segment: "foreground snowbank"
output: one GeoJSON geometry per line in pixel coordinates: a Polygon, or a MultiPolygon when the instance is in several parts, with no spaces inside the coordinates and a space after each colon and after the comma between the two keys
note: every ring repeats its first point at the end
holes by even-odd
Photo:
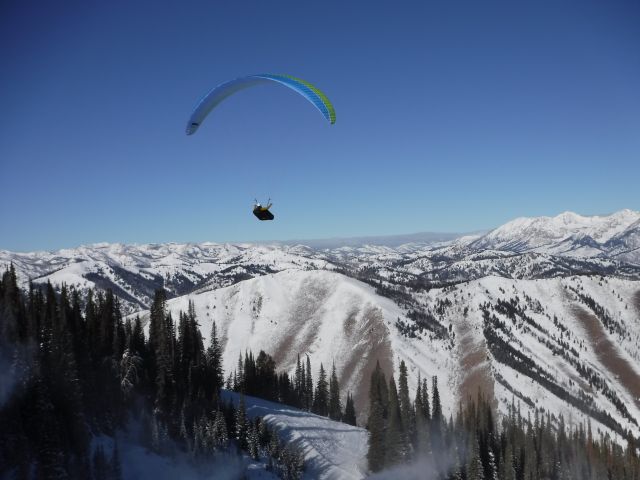
{"type": "MultiPolygon", "coordinates": [[[[281,404],[246,396],[245,401],[248,418],[263,417],[269,426],[275,429],[282,440],[299,446],[305,454],[305,479],[360,479],[366,477],[366,455],[368,447],[368,432],[364,429],[338,422],[281,404]]],[[[232,401],[236,406],[239,402],[240,395],[233,392],[223,391],[223,399],[232,401]]]]}

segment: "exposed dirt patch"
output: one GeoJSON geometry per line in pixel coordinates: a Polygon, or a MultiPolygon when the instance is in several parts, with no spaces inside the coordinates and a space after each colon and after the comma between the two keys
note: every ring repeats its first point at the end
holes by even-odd
{"type": "MultiPolygon", "coordinates": [[[[353,346],[344,358],[335,359],[341,386],[351,384],[358,424],[365,425],[368,415],[368,397],[371,373],[379,361],[388,380],[393,371],[393,357],[389,335],[382,311],[374,305],[364,307],[358,306],[357,301],[354,307],[345,311],[343,315],[332,320],[340,324],[346,343],[353,346]]],[[[333,286],[327,282],[311,279],[304,282],[294,296],[294,302],[283,320],[288,327],[285,335],[279,340],[272,353],[275,362],[279,369],[289,370],[295,367],[298,353],[303,354],[307,352],[313,356],[312,349],[322,326],[322,310],[328,299],[333,293],[333,286]]],[[[342,386],[342,394],[346,398],[347,388],[342,386]]]]}
{"type": "Polygon", "coordinates": [[[619,356],[619,352],[615,345],[608,337],[600,321],[593,313],[578,305],[574,305],[571,309],[572,313],[583,325],[593,349],[602,365],[614,375],[622,386],[626,389],[633,398],[637,407],[640,408],[640,377],[625,358],[619,356]]]}
{"type": "MultiPolygon", "coordinates": [[[[378,361],[388,381],[393,371],[393,356],[389,336],[389,332],[385,324],[382,312],[377,307],[371,307],[364,311],[357,328],[353,328],[348,342],[354,346],[341,371],[339,381],[341,385],[356,384],[355,392],[352,392],[357,416],[358,424],[363,426],[366,422],[368,415],[368,399],[371,373],[375,370],[378,361]]],[[[345,318],[345,323],[355,321],[350,315],[345,318]]]]}
{"type": "Polygon", "coordinates": [[[358,308],[354,308],[347,316],[343,324],[343,330],[346,337],[353,335],[356,324],[357,316],[359,312],[358,308]]]}
{"type": "Polygon", "coordinates": [[[456,330],[456,336],[459,340],[458,346],[460,362],[460,370],[462,373],[462,379],[459,385],[459,391],[463,409],[472,400],[476,398],[479,391],[490,400],[494,408],[497,408],[497,402],[495,396],[495,386],[490,364],[488,360],[488,350],[484,338],[479,335],[474,335],[473,327],[463,321],[457,323],[456,330]]]}
{"type": "Polygon", "coordinates": [[[290,325],[289,331],[276,346],[272,355],[276,364],[286,369],[295,364],[298,352],[308,352],[311,345],[317,337],[321,324],[317,316],[330,292],[329,286],[324,283],[307,279],[302,284],[296,296],[285,324],[290,325]]]}

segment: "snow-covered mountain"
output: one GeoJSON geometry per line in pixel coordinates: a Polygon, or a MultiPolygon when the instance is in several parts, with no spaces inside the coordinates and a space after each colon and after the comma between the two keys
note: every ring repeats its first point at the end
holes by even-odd
{"type": "Polygon", "coordinates": [[[165,288],[171,296],[178,296],[204,287],[211,288],[232,284],[244,279],[288,269],[330,268],[324,260],[314,259],[307,248],[298,246],[267,246],[244,244],[217,244],[213,243],[187,244],[168,243],[139,245],[99,244],[49,252],[20,253],[0,251],[0,265],[5,266],[13,262],[23,286],[30,280],[36,283],[50,282],[55,285],[67,284],[83,290],[90,288],[112,289],[122,300],[128,312],[147,308],[156,288],[165,288]]]}
{"type": "MultiPolygon", "coordinates": [[[[408,322],[407,313],[392,300],[376,294],[372,287],[341,274],[327,271],[297,271],[291,270],[243,281],[231,286],[169,300],[168,308],[177,315],[188,308],[188,302],[193,302],[205,343],[209,341],[212,323],[216,322],[223,350],[224,371],[231,372],[237,364],[238,356],[251,349],[257,354],[261,349],[271,354],[279,368],[291,372],[295,371],[298,354],[310,356],[317,375],[321,362],[327,370],[334,364],[339,372],[343,390],[353,392],[357,411],[364,412],[366,403],[370,375],[378,361],[388,374],[393,372],[394,359],[397,355],[423,366],[423,374],[435,375],[438,369],[449,369],[447,342],[434,343],[430,349],[419,348],[403,338],[394,326],[398,319],[408,322]]],[[[148,315],[143,311],[142,317],[145,321],[148,315]]],[[[367,418],[360,416],[359,421],[364,422],[367,418]]]]}
{"type": "Polygon", "coordinates": [[[326,368],[335,362],[344,392],[353,391],[361,423],[365,416],[369,373],[378,360],[388,375],[397,370],[400,359],[408,364],[411,390],[415,388],[418,376],[438,375],[443,403],[450,409],[480,387],[491,393],[502,412],[513,398],[526,409],[545,408],[573,423],[589,418],[604,432],[640,431],[640,213],[626,210],[608,216],[588,217],[567,213],[550,218],[517,219],[487,233],[448,239],[429,238],[400,245],[381,242],[325,246],[232,244],[162,244],[140,245],[101,244],[51,252],[19,253],[0,251],[0,266],[13,262],[24,287],[31,278],[36,283],[69,284],[79,288],[112,288],[122,299],[128,314],[145,314],[155,289],[161,287],[169,291],[171,311],[187,310],[188,301],[194,301],[205,342],[215,319],[221,331],[226,371],[234,368],[241,351],[263,349],[275,357],[278,368],[292,372],[298,354],[311,356],[316,375],[321,362],[326,368]]]}
{"type": "Polygon", "coordinates": [[[155,289],[163,287],[173,296],[230,285],[244,279],[286,270],[326,269],[375,270],[377,276],[407,281],[451,283],[478,279],[488,275],[495,275],[511,278],[545,278],[557,276],[592,274],[613,275],[640,279],[640,212],[623,210],[608,216],[587,217],[568,212],[554,217],[523,218],[512,221],[485,234],[464,236],[429,234],[368,238],[361,245],[354,239],[332,240],[330,245],[316,242],[314,247],[297,244],[179,244],[175,243],[135,245],[99,244],[49,252],[18,253],[0,250],[0,266],[13,263],[24,286],[30,279],[36,283],[69,284],[81,289],[94,288],[111,288],[121,297],[128,313],[146,308],[155,289]]]}
{"type": "Polygon", "coordinates": [[[575,424],[591,419],[597,429],[616,435],[629,429],[640,433],[640,281],[594,276],[555,278],[535,280],[514,280],[494,276],[428,291],[397,292],[382,290],[333,271],[287,271],[243,281],[236,285],[172,299],[167,304],[175,319],[192,301],[206,343],[215,320],[222,345],[225,372],[233,371],[241,354],[263,350],[273,355],[279,369],[294,373],[298,355],[310,357],[315,379],[322,363],[325,368],[335,364],[343,392],[353,391],[359,423],[366,421],[369,376],[378,361],[387,375],[397,374],[401,359],[408,367],[410,389],[414,392],[419,378],[438,376],[442,400],[448,414],[480,388],[492,395],[499,410],[505,413],[511,401],[520,402],[524,412],[542,408],[575,424]]]}
{"type": "Polygon", "coordinates": [[[640,218],[640,213],[626,209],[606,216],[582,216],[572,212],[565,212],[553,217],[518,218],[495,229],[473,242],[470,247],[477,249],[505,250],[515,252],[535,251],[560,255],[589,256],[605,256],[610,249],[607,244],[612,238],[620,235],[624,237],[627,229],[637,229],[640,218]]]}

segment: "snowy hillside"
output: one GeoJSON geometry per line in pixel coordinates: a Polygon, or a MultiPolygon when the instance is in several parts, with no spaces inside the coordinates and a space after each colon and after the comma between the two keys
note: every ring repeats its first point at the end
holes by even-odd
{"type": "Polygon", "coordinates": [[[521,252],[535,250],[540,252],[560,254],[574,254],[582,256],[597,256],[607,252],[606,243],[615,236],[623,234],[625,230],[640,220],[640,213],[626,209],[607,216],[583,216],[570,212],[565,212],[554,217],[518,218],[494,230],[472,243],[472,248],[477,248],[521,252]]]}
{"type": "Polygon", "coordinates": [[[168,291],[170,297],[232,285],[238,281],[280,271],[318,269],[359,271],[364,269],[378,277],[406,282],[448,283],[469,281],[491,275],[527,279],[590,274],[611,275],[640,280],[640,212],[623,210],[608,216],[587,217],[568,212],[554,217],[523,218],[512,221],[486,234],[458,237],[448,234],[424,234],[360,239],[346,239],[327,242],[312,241],[310,246],[283,243],[271,245],[245,244],[151,244],[141,245],[99,244],[50,252],[19,253],[0,250],[0,267],[13,262],[23,287],[30,279],[37,283],[50,282],[56,286],[66,283],[82,290],[90,288],[111,289],[120,297],[127,313],[148,308],[154,290],[161,287],[168,291]]]}
{"type": "Polygon", "coordinates": [[[14,264],[23,285],[30,279],[36,283],[69,284],[84,290],[90,288],[111,289],[122,299],[127,312],[136,311],[148,306],[155,290],[161,287],[166,289],[171,296],[181,295],[205,287],[212,288],[232,284],[242,279],[292,268],[327,268],[327,261],[311,259],[306,248],[293,246],[266,246],[243,244],[234,245],[209,243],[195,244],[179,244],[169,243],[140,245],[100,244],[50,252],[19,253],[0,251],[0,265],[14,264]]]}
{"type": "Polygon", "coordinates": [[[543,408],[576,424],[590,417],[598,429],[614,433],[629,429],[640,431],[640,282],[612,278],[582,277],[523,280],[489,277],[457,285],[414,293],[399,304],[376,293],[374,288],[340,274],[323,271],[289,271],[240,282],[234,286],[170,300],[167,307],[176,315],[193,301],[206,342],[215,319],[221,335],[225,371],[234,370],[240,352],[264,350],[273,355],[279,369],[293,373],[298,355],[310,355],[315,377],[322,362],[326,367],[335,362],[343,392],[353,391],[360,425],[365,419],[369,374],[378,360],[387,374],[397,373],[400,359],[408,365],[410,390],[415,390],[417,378],[437,375],[447,415],[479,387],[494,396],[496,405],[503,413],[512,401],[521,402],[523,409],[543,408]]]}
{"type": "MultiPolygon", "coordinates": [[[[392,301],[376,294],[373,288],[343,275],[326,271],[288,271],[244,281],[232,286],[198,294],[185,296],[169,300],[168,307],[176,317],[180,311],[187,311],[189,301],[193,301],[205,343],[209,341],[212,323],[216,322],[223,350],[224,370],[229,373],[236,367],[239,355],[250,349],[257,354],[261,349],[272,355],[279,369],[294,373],[298,354],[302,357],[309,355],[316,378],[322,362],[326,370],[335,362],[343,393],[353,392],[359,423],[364,423],[370,375],[378,360],[388,376],[397,368],[398,358],[405,360],[411,370],[410,386],[415,389],[418,374],[431,376],[441,372],[453,371],[449,342],[444,340],[405,339],[395,327],[397,320],[409,321],[404,310],[392,301]]],[[[451,380],[443,372],[442,383],[451,380]]]]}
{"type": "MultiPolygon", "coordinates": [[[[277,432],[281,439],[302,449],[305,457],[305,466],[304,479],[333,480],[353,480],[365,478],[367,470],[368,433],[365,429],[334,421],[298,409],[248,396],[244,398],[248,418],[263,417],[264,421],[277,432]]],[[[239,402],[239,394],[227,391],[223,393],[223,399],[232,401],[236,406],[239,402]]]]}
{"type": "Polygon", "coordinates": [[[295,245],[166,244],[129,246],[103,244],[55,252],[19,253],[0,251],[0,265],[14,264],[24,287],[30,278],[37,283],[50,281],[57,286],[64,282],[80,288],[110,288],[122,298],[128,314],[146,311],[156,288],[163,287],[170,293],[169,308],[176,314],[193,300],[205,342],[215,319],[220,330],[226,371],[233,371],[240,353],[264,350],[273,356],[279,369],[293,373],[298,354],[310,356],[316,377],[321,363],[328,369],[335,361],[343,393],[353,392],[360,425],[365,421],[369,375],[378,360],[388,377],[403,359],[409,368],[409,388],[415,389],[418,377],[437,375],[444,404],[449,411],[480,387],[494,393],[496,405],[503,411],[513,398],[527,408],[542,407],[575,423],[590,417],[602,431],[618,432],[628,428],[638,432],[640,421],[640,213],[626,210],[608,216],[588,217],[567,213],[550,218],[517,219],[486,234],[433,243],[343,245],[323,248],[295,245]]]}

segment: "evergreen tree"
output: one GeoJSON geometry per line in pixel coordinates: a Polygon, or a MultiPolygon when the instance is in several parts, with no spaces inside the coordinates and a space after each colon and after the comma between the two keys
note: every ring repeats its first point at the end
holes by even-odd
{"type": "Polygon", "coordinates": [[[386,386],[382,387],[382,384],[386,382],[383,374],[378,363],[375,370],[371,373],[369,396],[370,411],[367,426],[370,434],[369,439],[369,446],[367,454],[368,463],[370,471],[375,473],[381,471],[385,466],[385,452],[386,448],[385,429],[384,406],[381,396],[381,391],[387,391],[386,386]]]}
{"type": "Polygon", "coordinates": [[[261,350],[255,363],[255,385],[253,389],[254,394],[259,397],[274,401],[278,401],[278,389],[277,376],[275,370],[275,362],[271,356],[265,352],[261,350]]]}
{"type": "Polygon", "coordinates": [[[399,385],[399,399],[401,419],[404,432],[403,432],[405,447],[408,446],[410,439],[414,439],[416,418],[415,417],[415,412],[412,405],[409,394],[407,372],[406,366],[404,360],[400,361],[398,387],[399,385]]]}
{"type": "Polygon", "coordinates": [[[245,402],[244,395],[241,396],[238,408],[236,411],[235,424],[235,438],[237,441],[239,446],[242,450],[246,450],[248,445],[248,428],[246,415],[245,402]]]}
{"type": "Polygon", "coordinates": [[[323,367],[322,363],[321,363],[319,376],[314,397],[312,412],[316,414],[323,416],[328,416],[328,406],[329,398],[328,387],[326,379],[326,374],[323,367]]]}
{"type": "Polygon", "coordinates": [[[485,480],[484,470],[480,456],[480,448],[478,444],[478,440],[474,437],[473,444],[472,453],[467,471],[468,471],[468,480],[485,480]]]}
{"type": "Polygon", "coordinates": [[[429,397],[428,384],[427,378],[426,377],[422,379],[422,388],[421,390],[422,398],[423,414],[426,420],[430,423],[431,417],[431,413],[429,397]]]}
{"type": "Polygon", "coordinates": [[[347,398],[344,415],[342,421],[350,425],[356,426],[356,415],[355,411],[353,398],[350,392],[348,392],[347,398]]]}
{"type": "Polygon", "coordinates": [[[222,366],[222,350],[217,333],[216,323],[212,321],[212,327],[211,331],[210,344],[207,350],[206,357],[208,372],[207,370],[208,377],[211,380],[206,382],[209,387],[209,394],[217,396],[220,389],[224,384],[224,374],[222,366]]]}
{"type": "Polygon", "coordinates": [[[427,414],[427,409],[424,404],[423,385],[419,376],[414,404],[415,412],[415,431],[413,439],[413,445],[415,450],[418,454],[418,456],[427,456],[430,454],[429,427],[429,417],[427,414]]]}
{"type": "Polygon", "coordinates": [[[256,426],[254,422],[249,422],[247,444],[248,442],[248,450],[249,454],[252,459],[257,460],[259,456],[258,453],[259,445],[258,434],[256,426]]]}
{"type": "Polygon", "coordinates": [[[214,435],[213,435],[216,447],[224,449],[228,444],[229,440],[226,419],[225,421],[224,414],[219,410],[215,414],[214,431],[214,435]]]}
{"type": "Polygon", "coordinates": [[[170,412],[174,382],[174,334],[172,316],[166,313],[166,293],[162,288],[155,292],[154,300],[150,310],[149,342],[151,347],[155,378],[155,407],[163,418],[170,418],[170,412]]]}
{"type": "Polygon", "coordinates": [[[298,354],[297,358],[296,369],[294,379],[294,386],[296,397],[296,402],[293,406],[299,407],[303,407],[304,403],[304,398],[305,384],[306,378],[303,365],[300,361],[300,355],[298,354]]]}
{"type": "Polygon", "coordinates": [[[442,410],[437,382],[437,376],[434,376],[432,380],[432,403],[431,426],[430,436],[431,440],[432,449],[434,456],[439,457],[444,449],[442,433],[443,421],[442,410]]]}
{"type": "Polygon", "coordinates": [[[388,426],[387,426],[385,442],[386,443],[385,462],[386,466],[397,465],[405,460],[407,453],[406,445],[404,440],[405,434],[401,416],[400,405],[398,394],[394,378],[391,376],[389,384],[388,426]]]}
{"type": "Polygon", "coordinates": [[[313,383],[311,371],[311,365],[309,356],[307,354],[306,361],[306,368],[305,372],[306,374],[305,378],[304,391],[304,403],[303,408],[310,412],[313,404],[313,383]]]}
{"type": "Polygon", "coordinates": [[[329,417],[333,420],[339,421],[342,417],[342,408],[340,400],[340,392],[338,380],[336,372],[335,363],[333,363],[331,376],[329,384],[329,417]]]}
{"type": "Polygon", "coordinates": [[[386,420],[387,414],[387,405],[388,407],[389,394],[385,376],[378,361],[374,370],[371,376],[369,396],[371,402],[379,402],[381,407],[383,416],[386,420]]]}
{"type": "Polygon", "coordinates": [[[243,362],[242,354],[240,352],[239,354],[236,372],[234,372],[234,391],[239,392],[245,392],[244,370],[244,366],[245,362],[243,362]]]}

